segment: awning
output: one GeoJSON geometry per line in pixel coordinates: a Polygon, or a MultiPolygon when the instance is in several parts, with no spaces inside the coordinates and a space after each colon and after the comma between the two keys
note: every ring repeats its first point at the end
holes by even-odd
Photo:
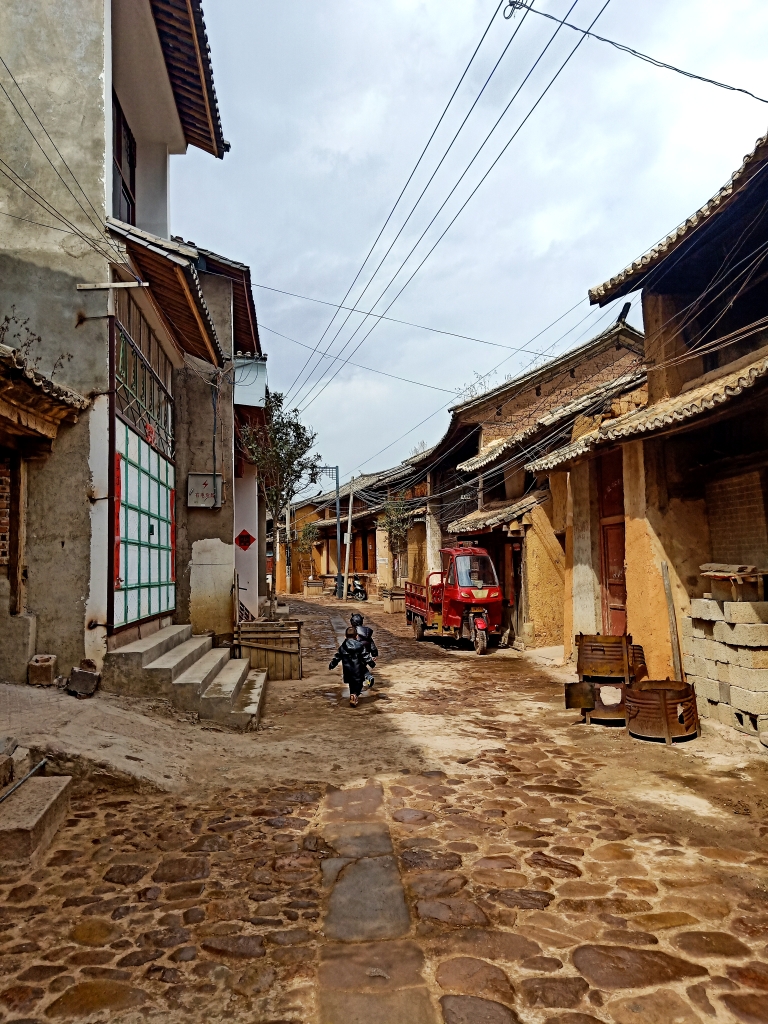
{"type": "Polygon", "coordinates": [[[448,525],[447,532],[455,535],[472,534],[490,529],[503,524],[507,524],[517,519],[538,505],[548,500],[550,496],[550,490],[537,490],[515,500],[502,503],[494,503],[493,506],[474,511],[448,525]]]}
{"type": "Polygon", "coordinates": [[[215,327],[203,295],[196,267],[199,255],[194,247],[181,243],[164,239],[109,217],[107,223],[110,231],[121,238],[143,279],[149,282],[152,297],[169,333],[175,338],[181,349],[191,355],[218,366],[224,364],[224,355],[218,340],[215,327]]]}
{"type": "Polygon", "coordinates": [[[710,380],[717,371],[688,383],[684,393],[605,422],[576,441],[530,463],[525,468],[532,472],[543,472],[571,464],[601,446],[626,440],[672,427],[714,410],[743,393],[768,374],[768,347],[761,349],[758,359],[755,352],[737,362],[731,372],[710,380]]]}

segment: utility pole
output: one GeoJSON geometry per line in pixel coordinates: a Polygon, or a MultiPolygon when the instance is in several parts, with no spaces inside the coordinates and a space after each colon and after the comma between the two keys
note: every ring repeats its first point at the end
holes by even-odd
{"type": "Polygon", "coordinates": [[[351,481],[350,483],[349,504],[346,548],[345,557],[345,567],[343,583],[343,601],[347,600],[350,554],[350,550],[352,546],[352,527],[353,499],[354,493],[351,481]]]}
{"type": "Polygon", "coordinates": [[[289,595],[291,592],[291,528],[290,524],[291,520],[290,515],[291,511],[290,500],[286,507],[285,521],[286,537],[286,591],[289,595]]]}
{"type": "Polygon", "coordinates": [[[319,469],[320,474],[335,478],[336,492],[336,537],[337,541],[336,558],[337,565],[336,582],[336,595],[338,599],[342,599],[344,592],[344,581],[340,566],[341,554],[341,527],[340,504],[339,467],[324,466],[319,469]]]}

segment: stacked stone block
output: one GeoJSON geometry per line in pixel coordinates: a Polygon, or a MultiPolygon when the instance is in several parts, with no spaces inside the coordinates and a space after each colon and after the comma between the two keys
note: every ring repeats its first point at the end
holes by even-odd
{"type": "Polygon", "coordinates": [[[768,746],[768,602],[724,602],[708,599],[694,599],[691,603],[691,614],[682,620],[682,638],[684,667],[688,681],[695,687],[700,718],[713,718],[740,731],[756,735],[768,746]]]}

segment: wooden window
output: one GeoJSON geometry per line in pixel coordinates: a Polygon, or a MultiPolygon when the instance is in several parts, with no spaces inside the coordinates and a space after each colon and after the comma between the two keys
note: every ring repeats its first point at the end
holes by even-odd
{"type": "Polygon", "coordinates": [[[136,161],[136,142],[117,98],[113,92],[113,194],[112,215],[117,219],[132,225],[136,224],[135,183],[136,161]]]}

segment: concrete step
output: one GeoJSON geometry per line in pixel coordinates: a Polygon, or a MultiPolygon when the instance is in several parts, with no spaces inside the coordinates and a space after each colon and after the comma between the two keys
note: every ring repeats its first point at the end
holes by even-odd
{"type": "Polygon", "coordinates": [[[168,626],[148,636],[110,652],[106,656],[102,671],[101,688],[109,692],[124,693],[136,693],[135,686],[141,693],[143,669],[169,651],[190,639],[192,635],[192,627],[188,624],[168,626]]]}
{"type": "Polygon", "coordinates": [[[267,671],[256,669],[250,671],[235,702],[223,723],[232,728],[242,731],[254,729],[258,723],[266,691],[267,671]]]}
{"type": "Polygon", "coordinates": [[[147,685],[146,694],[150,695],[164,692],[171,697],[173,683],[189,668],[202,658],[212,647],[212,637],[208,635],[194,636],[168,651],[146,666],[143,675],[147,685]]]}
{"type": "Polygon", "coordinates": [[[59,827],[68,814],[72,779],[67,776],[32,777],[0,804],[0,865],[24,865],[36,861],[49,845],[59,827]]]}
{"type": "Polygon", "coordinates": [[[219,722],[224,725],[239,695],[250,669],[250,660],[247,658],[231,659],[211,683],[200,698],[199,710],[200,718],[219,722]]]}
{"type": "Polygon", "coordinates": [[[188,711],[198,711],[200,703],[200,697],[209,685],[230,661],[230,651],[228,647],[210,649],[197,661],[172,682],[172,701],[175,706],[188,711]]]}

